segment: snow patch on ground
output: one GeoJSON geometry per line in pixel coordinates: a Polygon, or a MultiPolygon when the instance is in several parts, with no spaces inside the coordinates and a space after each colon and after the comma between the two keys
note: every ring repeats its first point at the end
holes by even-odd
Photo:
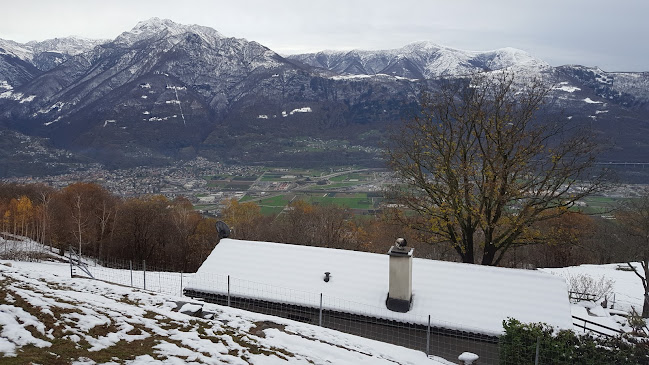
{"type": "Polygon", "coordinates": [[[576,91],[580,91],[582,89],[581,88],[573,86],[568,85],[566,82],[563,82],[559,84],[559,86],[552,88],[555,90],[563,91],[565,92],[572,93],[576,91]]]}
{"type": "Polygon", "coordinates": [[[13,89],[13,86],[6,81],[4,80],[0,80],[0,90],[9,90],[13,89]]]}
{"type": "Polygon", "coordinates": [[[11,305],[0,305],[0,327],[2,327],[0,334],[0,352],[4,352],[4,356],[15,357],[17,348],[29,345],[33,345],[40,348],[48,347],[52,345],[50,342],[34,337],[27,327],[32,326],[42,335],[45,333],[45,326],[34,316],[27,312],[22,308],[11,305]]]}
{"type": "MultiPolygon", "coordinates": [[[[641,309],[643,302],[643,290],[641,281],[632,271],[620,270],[618,268],[627,266],[625,262],[620,264],[594,265],[585,265],[562,268],[547,268],[539,270],[566,278],[571,276],[582,275],[588,275],[596,279],[603,278],[612,281],[613,285],[612,292],[615,295],[614,308],[630,312],[632,308],[641,309]]],[[[612,294],[608,301],[613,305],[613,298],[612,294]]]]}
{"type": "MultiPolygon", "coordinates": [[[[0,304],[0,357],[19,356],[22,351],[37,352],[43,356],[52,356],[52,361],[56,360],[56,347],[61,341],[74,343],[66,353],[71,364],[95,364],[93,357],[96,352],[123,344],[150,347],[145,355],[134,354],[129,364],[203,363],[208,364],[281,364],[368,364],[387,365],[404,364],[445,364],[426,357],[424,353],[293,321],[206,303],[191,303],[180,306],[176,303],[186,303],[187,298],[158,294],[83,278],[70,278],[70,267],[66,264],[10,261],[11,267],[1,264],[6,262],[0,262],[0,277],[5,294],[21,298],[23,304],[10,303],[0,304]],[[177,309],[193,311],[200,309],[213,313],[215,319],[209,320],[180,313],[177,309]],[[54,329],[64,332],[54,343],[54,329]],[[89,345],[88,350],[80,347],[85,342],[89,345]]],[[[127,360],[114,358],[112,363],[122,363],[127,360]]]]}
{"type": "Polygon", "coordinates": [[[292,115],[296,113],[308,113],[312,112],[312,109],[309,107],[302,107],[304,108],[293,109],[290,113],[289,111],[289,115],[292,115]]]}
{"type": "Polygon", "coordinates": [[[37,95],[31,95],[29,96],[24,98],[20,100],[20,102],[21,104],[26,102],[30,102],[34,100],[36,96],[37,95]]]}
{"type": "Polygon", "coordinates": [[[21,103],[29,102],[33,101],[36,96],[37,95],[33,95],[25,96],[23,93],[19,92],[14,92],[13,89],[10,89],[1,93],[0,94],[0,99],[6,99],[11,100],[18,101],[21,103]]]}
{"type": "Polygon", "coordinates": [[[52,105],[47,108],[42,108],[35,113],[34,112],[33,116],[37,116],[39,114],[46,114],[50,112],[55,109],[59,111],[65,106],[65,103],[61,102],[58,102],[52,105]]]}
{"type": "Polygon", "coordinates": [[[44,125],[47,126],[48,126],[59,121],[62,117],[60,116],[55,119],[49,122],[45,122],[44,125]]]}
{"type": "MultiPolygon", "coordinates": [[[[293,115],[297,113],[311,113],[312,109],[309,107],[304,107],[300,108],[294,109],[293,110],[289,112],[285,111],[282,111],[281,115],[283,116],[281,117],[286,117],[290,115],[293,115]]],[[[259,114],[258,119],[268,119],[268,115],[260,115],[259,114]]]]}
{"type": "Polygon", "coordinates": [[[600,104],[603,102],[599,101],[594,101],[588,97],[582,100],[585,102],[591,104],[600,104]]]}

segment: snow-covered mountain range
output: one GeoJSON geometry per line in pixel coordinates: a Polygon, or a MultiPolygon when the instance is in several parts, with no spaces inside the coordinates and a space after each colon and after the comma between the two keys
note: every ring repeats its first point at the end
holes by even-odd
{"type": "Polygon", "coordinates": [[[555,105],[575,122],[587,125],[609,140],[613,148],[604,159],[611,161],[649,161],[649,148],[644,136],[649,128],[649,73],[608,73],[595,67],[571,66],[553,67],[521,50],[506,48],[486,52],[464,51],[425,42],[413,43],[398,49],[381,51],[328,51],[283,57],[257,42],[228,37],[211,28],[195,25],[182,25],[169,20],[152,18],[108,41],[97,41],[69,38],[22,44],[0,39],[0,126],[28,135],[49,138],[53,146],[83,153],[86,157],[105,162],[145,164],[155,161],[199,155],[246,163],[344,163],[352,158],[362,163],[380,164],[375,155],[353,151],[294,154],[290,146],[295,138],[347,139],[361,145],[375,146],[387,127],[401,121],[416,105],[417,96],[422,88],[435,88],[442,80],[477,72],[508,70],[524,76],[538,76],[555,85],[555,105]]]}
{"type": "Polygon", "coordinates": [[[521,72],[539,72],[551,68],[548,64],[535,58],[523,51],[512,48],[505,48],[486,52],[464,51],[438,45],[425,41],[410,44],[398,49],[375,51],[352,50],[347,52],[341,51],[325,51],[312,54],[303,54],[288,57],[316,67],[324,68],[342,75],[366,75],[385,74],[416,79],[426,79],[450,76],[466,75],[477,72],[505,69],[511,69],[521,72]]]}

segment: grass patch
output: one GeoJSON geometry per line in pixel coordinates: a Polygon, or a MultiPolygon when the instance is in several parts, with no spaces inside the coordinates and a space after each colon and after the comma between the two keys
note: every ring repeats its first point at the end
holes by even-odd
{"type": "Polygon", "coordinates": [[[350,194],[348,196],[337,194],[333,197],[329,196],[332,194],[327,194],[327,196],[310,196],[305,199],[311,204],[316,204],[325,205],[332,204],[351,209],[356,209],[365,210],[374,209],[374,204],[372,199],[367,197],[366,194],[350,194]]]}
{"type": "Polygon", "coordinates": [[[325,185],[321,185],[315,186],[314,185],[313,190],[325,190],[336,189],[345,187],[349,187],[354,186],[359,184],[356,182],[339,182],[341,183],[336,183],[325,185]]]}
{"type": "Polygon", "coordinates": [[[284,208],[283,206],[281,207],[261,206],[260,211],[262,215],[271,216],[275,216],[279,214],[284,208]]]}
{"type": "Polygon", "coordinates": [[[258,201],[258,205],[263,206],[285,207],[290,201],[289,196],[285,195],[280,195],[276,196],[262,199],[258,201]]]}
{"type": "MultiPolygon", "coordinates": [[[[212,321],[200,319],[173,319],[156,310],[146,310],[141,317],[134,314],[125,316],[121,322],[113,320],[86,330],[80,320],[70,314],[88,315],[88,309],[99,315],[110,318],[110,307],[89,308],[88,303],[73,303],[57,295],[58,290],[75,291],[58,284],[40,280],[52,289],[52,293],[43,286],[38,286],[6,276],[0,278],[0,283],[3,289],[0,298],[0,304],[17,307],[35,317],[44,327],[44,335],[32,325],[23,327],[34,337],[49,342],[50,346],[41,348],[33,345],[18,346],[15,357],[0,357],[0,363],[9,365],[28,364],[69,364],[74,362],[121,363],[134,360],[139,356],[148,355],[157,360],[166,361],[172,352],[161,350],[158,345],[173,346],[181,350],[174,356],[187,361],[202,363],[200,356],[213,357],[215,353],[199,351],[191,345],[174,337],[176,332],[197,333],[200,338],[226,346],[218,354],[235,356],[249,363],[256,362],[254,355],[274,356],[287,362],[295,355],[283,349],[265,344],[258,339],[265,337],[264,329],[272,328],[284,331],[284,326],[267,322],[257,322],[251,332],[232,329],[223,322],[217,324],[212,321]],[[30,304],[26,299],[30,294],[34,296],[42,296],[55,301],[48,305],[49,312],[30,304]],[[120,338],[108,347],[92,352],[94,341],[112,337],[120,338]],[[181,355],[188,350],[192,355],[181,355]],[[68,308],[70,304],[79,308],[68,308]]],[[[115,302],[131,305],[135,308],[139,305],[124,295],[114,298],[115,302]]]]}
{"type": "Polygon", "coordinates": [[[586,205],[584,206],[577,206],[575,209],[588,214],[609,214],[615,209],[620,207],[628,198],[611,197],[597,196],[588,196],[580,201],[586,205]]]}

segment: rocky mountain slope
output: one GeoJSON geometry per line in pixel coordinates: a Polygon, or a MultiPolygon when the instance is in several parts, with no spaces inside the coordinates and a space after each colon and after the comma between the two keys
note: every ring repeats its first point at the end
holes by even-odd
{"type": "Polygon", "coordinates": [[[230,162],[307,165],[320,164],[380,164],[377,155],[347,148],[300,152],[295,140],[304,137],[346,141],[350,144],[377,146],[388,127],[399,122],[416,108],[417,95],[422,88],[433,88],[445,79],[475,72],[509,70],[525,76],[539,76],[556,85],[553,94],[555,106],[575,122],[592,127],[613,147],[603,159],[607,161],[649,161],[649,145],[644,141],[649,124],[649,73],[608,73],[598,69],[579,66],[552,67],[522,51],[508,48],[487,52],[462,51],[425,42],[413,43],[397,50],[377,51],[324,52],[284,57],[256,42],[224,36],[214,29],[154,18],[137,24],[134,28],[107,42],[89,42],[77,39],[47,41],[23,45],[8,41],[0,41],[0,126],[27,135],[48,138],[54,147],[72,150],[88,158],[118,166],[158,163],[173,159],[199,155],[230,162]]]}

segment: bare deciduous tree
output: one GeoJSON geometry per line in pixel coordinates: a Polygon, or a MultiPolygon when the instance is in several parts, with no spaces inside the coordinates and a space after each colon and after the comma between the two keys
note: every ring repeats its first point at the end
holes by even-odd
{"type": "Polygon", "coordinates": [[[632,258],[627,264],[630,269],[637,275],[642,282],[644,292],[643,297],[644,297],[642,313],[642,318],[649,318],[649,285],[648,281],[649,275],[649,195],[645,195],[637,199],[630,200],[626,204],[616,215],[617,218],[628,231],[633,239],[630,243],[630,254],[632,258]],[[631,263],[638,261],[640,268],[631,263]]]}
{"type": "Polygon", "coordinates": [[[477,75],[445,84],[438,92],[422,92],[419,113],[405,122],[400,132],[394,134],[387,152],[390,165],[403,183],[392,191],[394,198],[408,209],[417,213],[415,218],[407,214],[398,215],[403,221],[427,236],[430,242],[448,242],[464,262],[498,266],[506,251],[518,245],[540,242],[544,239],[528,229],[536,222],[556,217],[564,213],[579,200],[601,188],[603,179],[589,175],[594,159],[597,145],[588,134],[569,129],[566,118],[547,119],[540,109],[549,98],[550,87],[539,81],[519,80],[509,72],[477,75]]]}

